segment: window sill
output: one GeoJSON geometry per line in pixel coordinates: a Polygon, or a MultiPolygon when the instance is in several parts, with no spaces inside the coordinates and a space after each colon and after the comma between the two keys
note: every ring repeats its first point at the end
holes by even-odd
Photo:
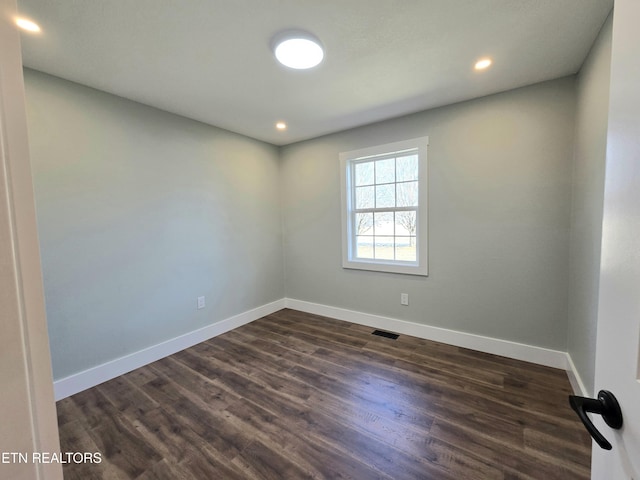
{"type": "Polygon", "coordinates": [[[347,261],[343,261],[342,267],[346,269],[362,270],[379,272],[423,276],[428,276],[428,269],[426,265],[420,265],[414,264],[402,265],[393,263],[389,263],[381,261],[347,261]]]}

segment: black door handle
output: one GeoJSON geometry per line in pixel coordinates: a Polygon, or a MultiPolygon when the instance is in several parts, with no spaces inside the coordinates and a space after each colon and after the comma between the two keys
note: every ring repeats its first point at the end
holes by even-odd
{"type": "Polygon", "coordinates": [[[610,392],[602,389],[598,394],[598,398],[596,399],[570,395],[569,400],[571,407],[577,414],[591,436],[602,449],[611,450],[612,446],[596,428],[587,415],[587,412],[601,415],[607,425],[614,429],[621,429],[623,422],[622,413],[618,402],[614,395],[610,392]]]}

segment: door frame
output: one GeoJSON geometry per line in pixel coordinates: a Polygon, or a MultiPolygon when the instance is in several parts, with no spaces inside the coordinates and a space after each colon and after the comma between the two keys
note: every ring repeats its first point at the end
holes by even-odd
{"type": "Polygon", "coordinates": [[[32,452],[60,452],[46,316],[31,167],[29,155],[20,38],[15,22],[17,11],[16,0],[0,0],[0,326],[2,333],[0,340],[0,372],[3,380],[0,397],[3,420],[0,430],[0,452],[24,453],[26,461],[14,456],[11,462],[0,462],[0,478],[62,480],[62,466],[58,463],[33,462],[32,452]]]}

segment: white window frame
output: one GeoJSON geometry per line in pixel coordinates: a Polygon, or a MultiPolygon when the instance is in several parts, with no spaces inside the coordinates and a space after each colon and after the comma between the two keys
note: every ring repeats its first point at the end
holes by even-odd
{"type": "MultiPolygon", "coordinates": [[[[427,206],[428,194],[427,151],[429,140],[427,136],[346,152],[340,153],[342,213],[342,268],[427,276],[428,274],[428,223],[427,206]],[[418,205],[416,209],[416,238],[417,258],[415,262],[395,260],[364,259],[356,257],[355,208],[355,188],[353,171],[357,163],[412,150],[416,151],[418,155],[418,205]]],[[[386,208],[381,211],[401,211],[399,206],[392,209],[386,208]]]]}

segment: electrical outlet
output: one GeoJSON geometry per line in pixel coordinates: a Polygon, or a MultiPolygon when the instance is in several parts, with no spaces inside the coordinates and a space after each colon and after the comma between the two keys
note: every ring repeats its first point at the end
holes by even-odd
{"type": "Polygon", "coordinates": [[[409,306],[409,295],[406,293],[401,293],[401,305],[409,306]]]}
{"type": "Polygon", "coordinates": [[[203,309],[205,306],[205,298],[204,296],[200,296],[198,297],[197,298],[197,309],[203,309]]]}

